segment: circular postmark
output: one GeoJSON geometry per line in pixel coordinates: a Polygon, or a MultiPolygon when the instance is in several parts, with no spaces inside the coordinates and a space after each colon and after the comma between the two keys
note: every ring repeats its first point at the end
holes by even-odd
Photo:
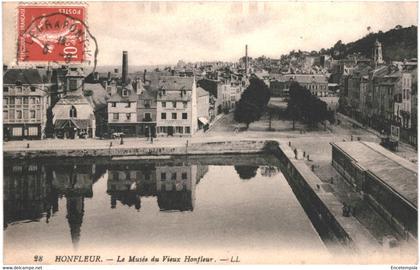
{"type": "Polygon", "coordinates": [[[97,40],[92,34],[86,23],[86,13],[85,6],[19,6],[18,25],[17,56],[18,63],[26,62],[27,63],[53,63],[70,65],[71,64],[77,64],[92,65],[92,71],[85,73],[89,74],[95,71],[97,63],[98,47],[97,40]]]}

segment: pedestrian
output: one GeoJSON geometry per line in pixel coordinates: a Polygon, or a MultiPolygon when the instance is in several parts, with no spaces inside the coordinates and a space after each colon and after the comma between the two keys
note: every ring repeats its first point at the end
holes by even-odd
{"type": "Polygon", "coordinates": [[[151,138],[151,144],[153,144],[153,136],[149,137],[151,138]]]}

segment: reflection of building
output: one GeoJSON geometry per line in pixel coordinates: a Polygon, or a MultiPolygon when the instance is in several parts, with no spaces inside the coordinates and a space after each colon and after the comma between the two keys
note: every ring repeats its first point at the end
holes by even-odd
{"type": "Polygon", "coordinates": [[[4,170],[4,181],[3,185],[4,191],[4,226],[12,222],[28,220],[40,220],[51,206],[56,204],[56,199],[49,197],[51,186],[48,184],[45,170],[43,166],[36,163],[32,164],[18,163],[5,163],[4,170]]]}
{"type": "Polygon", "coordinates": [[[111,208],[117,208],[117,202],[130,207],[134,205],[136,209],[140,209],[141,205],[141,197],[153,196],[157,196],[157,200],[160,210],[167,210],[193,211],[194,195],[195,186],[205,174],[208,170],[208,166],[194,165],[166,165],[144,164],[125,162],[110,165],[108,172],[107,192],[111,197],[111,208]]]}
{"type": "Polygon", "coordinates": [[[156,167],[156,185],[159,209],[164,210],[192,211],[194,207],[195,195],[195,185],[204,175],[207,171],[208,167],[206,165],[205,167],[196,165],[187,165],[183,166],[162,166],[156,167]]]}
{"type": "Polygon", "coordinates": [[[155,173],[154,166],[150,165],[126,164],[112,164],[109,169],[108,172],[107,193],[111,195],[111,208],[116,208],[117,201],[119,201],[124,205],[130,206],[135,206],[136,209],[140,209],[141,205],[141,201],[140,196],[156,196],[155,173]]]}

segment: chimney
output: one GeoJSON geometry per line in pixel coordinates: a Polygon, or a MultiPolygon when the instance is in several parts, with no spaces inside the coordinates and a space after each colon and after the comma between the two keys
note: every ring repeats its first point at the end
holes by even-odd
{"type": "Polygon", "coordinates": [[[128,53],[127,51],[123,51],[122,64],[122,80],[123,84],[127,83],[128,75],[128,53]]]}
{"type": "Polygon", "coordinates": [[[143,83],[146,83],[146,77],[147,71],[148,70],[144,69],[143,78],[143,83]]]}
{"type": "Polygon", "coordinates": [[[111,79],[111,72],[108,72],[107,77],[107,81],[110,81],[111,79]]]}
{"type": "Polygon", "coordinates": [[[245,70],[247,77],[248,75],[249,66],[248,53],[248,45],[246,45],[245,48],[245,70]]]}

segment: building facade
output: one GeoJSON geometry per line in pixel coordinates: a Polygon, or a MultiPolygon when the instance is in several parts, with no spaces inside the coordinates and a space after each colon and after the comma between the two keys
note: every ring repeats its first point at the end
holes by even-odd
{"type": "Polygon", "coordinates": [[[42,76],[40,72],[36,69],[9,69],[4,72],[3,79],[3,133],[5,139],[41,139],[45,137],[45,129],[47,121],[47,110],[50,103],[49,92],[50,85],[46,78],[42,76]]]}
{"type": "Polygon", "coordinates": [[[117,86],[112,90],[112,94],[110,98],[107,103],[108,111],[108,134],[120,133],[124,133],[124,136],[137,136],[139,132],[137,117],[137,104],[138,98],[136,93],[133,88],[130,84],[127,84],[123,86],[117,86]]]}
{"type": "Polygon", "coordinates": [[[198,128],[197,105],[197,91],[194,77],[165,76],[160,79],[157,96],[156,115],[157,136],[190,136],[196,132],[198,128]]]}

